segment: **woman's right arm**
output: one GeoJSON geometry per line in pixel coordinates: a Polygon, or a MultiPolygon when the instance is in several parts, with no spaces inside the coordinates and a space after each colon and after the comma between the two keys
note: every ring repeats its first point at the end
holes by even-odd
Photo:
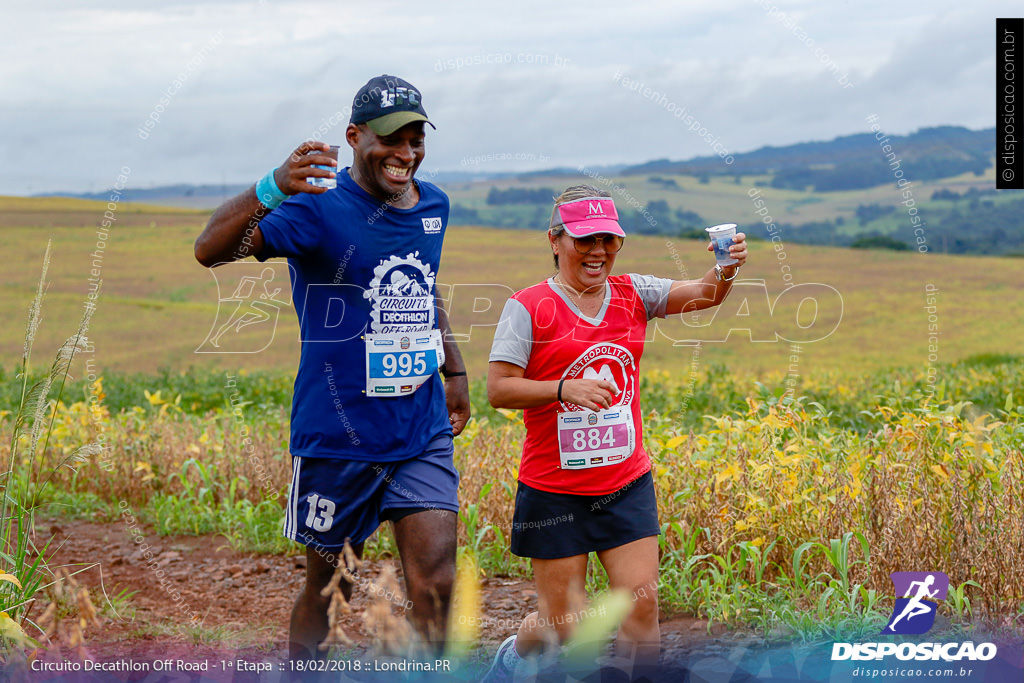
{"type": "MultiPolygon", "coordinates": [[[[559,380],[541,381],[524,378],[524,369],[516,364],[500,361],[490,361],[489,366],[487,384],[488,400],[494,408],[520,409],[540,406],[558,401],[559,380]]],[[[605,380],[575,379],[562,381],[561,399],[595,411],[610,407],[613,398],[618,392],[614,384],[605,380]]]]}
{"type": "MultiPolygon", "coordinates": [[[[263,250],[264,241],[258,224],[271,210],[262,204],[257,196],[256,187],[252,186],[240,194],[228,200],[215,210],[205,228],[195,242],[194,251],[197,261],[207,267],[238,260],[251,255],[256,256],[263,250]]],[[[309,167],[314,164],[323,165],[333,165],[337,162],[331,157],[307,154],[313,151],[329,151],[330,147],[325,143],[309,141],[302,144],[294,150],[286,162],[276,169],[274,179],[279,189],[287,196],[303,192],[320,195],[328,189],[309,185],[306,181],[307,176],[328,177],[333,173],[309,167]]]]}

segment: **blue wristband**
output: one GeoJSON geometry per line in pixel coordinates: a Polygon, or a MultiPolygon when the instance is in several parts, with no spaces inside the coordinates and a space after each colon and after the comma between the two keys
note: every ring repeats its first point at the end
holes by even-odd
{"type": "Polygon", "coordinates": [[[256,191],[257,197],[262,205],[271,210],[275,209],[289,197],[279,189],[274,178],[275,168],[269,172],[258,181],[256,185],[256,191]]]}

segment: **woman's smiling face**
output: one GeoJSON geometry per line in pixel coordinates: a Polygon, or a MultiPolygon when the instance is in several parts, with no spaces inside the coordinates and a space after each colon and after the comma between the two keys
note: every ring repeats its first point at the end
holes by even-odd
{"type": "Polygon", "coordinates": [[[580,245],[575,244],[577,240],[564,231],[560,235],[549,234],[552,250],[558,256],[559,276],[562,281],[580,292],[603,285],[611,273],[617,253],[609,250],[609,240],[616,240],[615,236],[603,233],[593,236],[599,239],[582,238],[580,245]],[[588,253],[579,253],[591,246],[591,240],[595,243],[588,253]]]}

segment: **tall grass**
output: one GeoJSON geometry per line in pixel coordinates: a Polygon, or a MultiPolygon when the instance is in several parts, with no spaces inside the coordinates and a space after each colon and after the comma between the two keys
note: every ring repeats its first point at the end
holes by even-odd
{"type": "Polygon", "coordinates": [[[18,377],[21,383],[9,433],[10,439],[5,470],[0,476],[0,567],[0,619],[4,620],[2,631],[5,641],[22,641],[25,637],[24,625],[32,623],[30,616],[37,594],[54,580],[47,562],[48,543],[39,548],[35,539],[35,514],[46,487],[63,468],[73,470],[72,463],[98,454],[102,448],[97,441],[78,446],[65,455],[50,458],[49,453],[56,449],[51,443],[59,404],[74,357],[88,345],[86,335],[92,308],[87,308],[75,333],[62,344],[47,371],[34,381],[30,381],[33,345],[42,319],[42,306],[50,260],[50,247],[48,243],[35,296],[31,304],[18,377]]]}

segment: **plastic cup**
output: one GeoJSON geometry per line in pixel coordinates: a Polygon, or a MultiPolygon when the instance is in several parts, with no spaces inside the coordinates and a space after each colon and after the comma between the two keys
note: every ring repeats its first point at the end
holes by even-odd
{"type": "MultiPolygon", "coordinates": [[[[336,188],[337,182],[336,178],[311,177],[307,177],[306,182],[312,186],[330,189],[336,188]]],[[[310,153],[313,154],[329,156],[337,161],[339,158],[339,146],[332,145],[327,152],[317,150],[310,153]]],[[[313,164],[312,168],[327,170],[335,173],[339,170],[337,166],[332,167],[330,166],[313,164]]]]}
{"type": "Polygon", "coordinates": [[[729,252],[729,248],[733,243],[733,238],[736,234],[737,224],[723,224],[710,227],[705,229],[712,243],[717,264],[721,266],[726,266],[738,263],[738,260],[732,258],[729,252]]]}

